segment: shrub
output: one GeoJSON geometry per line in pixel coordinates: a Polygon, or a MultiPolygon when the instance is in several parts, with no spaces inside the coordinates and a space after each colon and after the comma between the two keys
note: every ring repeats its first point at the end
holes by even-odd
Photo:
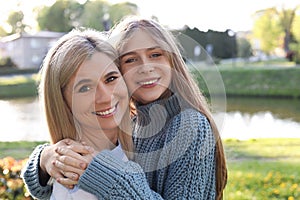
{"type": "Polygon", "coordinates": [[[16,68],[17,66],[12,60],[10,57],[4,57],[6,58],[1,58],[0,61],[0,68],[16,68]]]}
{"type": "Polygon", "coordinates": [[[25,200],[30,200],[34,199],[30,197],[28,192],[27,192],[24,184],[23,181],[20,176],[21,170],[27,161],[27,159],[21,160],[15,160],[14,158],[10,157],[6,157],[2,159],[0,159],[0,199],[4,199],[25,200]]]}

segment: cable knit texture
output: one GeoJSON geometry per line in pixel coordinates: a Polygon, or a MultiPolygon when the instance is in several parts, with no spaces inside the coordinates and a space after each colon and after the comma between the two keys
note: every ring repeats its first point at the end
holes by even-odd
{"type": "Polygon", "coordinates": [[[35,148],[30,157],[27,163],[23,169],[21,173],[21,177],[22,177],[27,189],[35,198],[42,199],[50,199],[50,197],[52,190],[52,186],[50,185],[42,186],[39,181],[39,172],[40,168],[39,166],[40,156],[42,151],[45,147],[49,145],[48,142],[47,144],[39,145],[35,148]]]}
{"type": "MultiPolygon", "coordinates": [[[[106,150],[97,155],[80,178],[79,183],[79,187],[94,194],[100,199],[181,199],[214,200],[216,195],[215,184],[215,140],[208,120],[199,112],[193,109],[189,108],[181,102],[179,97],[175,95],[166,100],[162,100],[143,106],[137,106],[138,114],[134,121],[134,128],[133,139],[135,146],[135,155],[134,162],[130,161],[124,162],[112,156],[111,152],[106,150]]],[[[29,190],[35,195],[35,188],[29,190]]]]}

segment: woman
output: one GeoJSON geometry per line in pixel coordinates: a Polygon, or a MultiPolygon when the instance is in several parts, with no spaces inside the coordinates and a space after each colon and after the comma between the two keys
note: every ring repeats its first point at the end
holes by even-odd
{"type": "MultiPolygon", "coordinates": [[[[61,38],[51,49],[45,58],[41,72],[40,91],[40,95],[46,115],[47,123],[52,143],[57,144],[65,138],[69,138],[92,147],[95,154],[106,149],[111,150],[118,156],[125,161],[128,159],[121,149],[121,147],[128,152],[132,151],[132,143],[131,136],[126,134],[131,134],[131,130],[129,126],[130,120],[128,105],[128,95],[127,88],[118,68],[118,62],[116,52],[113,47],[102,38],[99,32],[88,30],[82,31],[74,30],[61,38]],[[122,129],[118,126],[123,123],[122,129]]],[[[76,187],[72,189],[67,189],[55,181],[53,186],[51,199],[65,199],[69,198],[76,199],[96,199],[95,196],[76,187]]],[[[90,155],[83,155],[81,160],[85,161],[90,155]]],[[[26,184],[32,180],[25,180],[26,184]]]]}

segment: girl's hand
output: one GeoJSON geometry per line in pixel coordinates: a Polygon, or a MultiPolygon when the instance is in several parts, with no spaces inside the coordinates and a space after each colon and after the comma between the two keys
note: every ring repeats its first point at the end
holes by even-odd
{"type": "Polygon", "coordinates": [[[69,188],[73,188],[75,184],[77,184],[79,177],[84,171],[89,163],[90,163],[92,159],[92,155],[91,154],[95,151],[90,147],[86,146],[78,142],[74,141],[70,139],[64,139],[53,145],[46,147],[43,151],[41,157],[40,165],[43,172],[46,172],[60,183],[64,185],[69,188]]]}

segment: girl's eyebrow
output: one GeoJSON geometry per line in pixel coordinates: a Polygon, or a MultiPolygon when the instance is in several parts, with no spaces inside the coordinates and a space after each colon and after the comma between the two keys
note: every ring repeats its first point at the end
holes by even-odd
{"type": "MultiPolygon", "coordinates": [[[[121,59],[126,56],[128,55],[132,55],[137,54],[135,50],[134,51],[130,51],[121,55],[120,57],[121,59]]],[[[144,48],[140,48],[142,49],[146,49],[146,51],[149,51],[157,49],[161,49],[161,47],[159,46],[152,46],[154,47],[144,48]]],[[[140,49],[135,49],[138,50],[140,49]]]]}

